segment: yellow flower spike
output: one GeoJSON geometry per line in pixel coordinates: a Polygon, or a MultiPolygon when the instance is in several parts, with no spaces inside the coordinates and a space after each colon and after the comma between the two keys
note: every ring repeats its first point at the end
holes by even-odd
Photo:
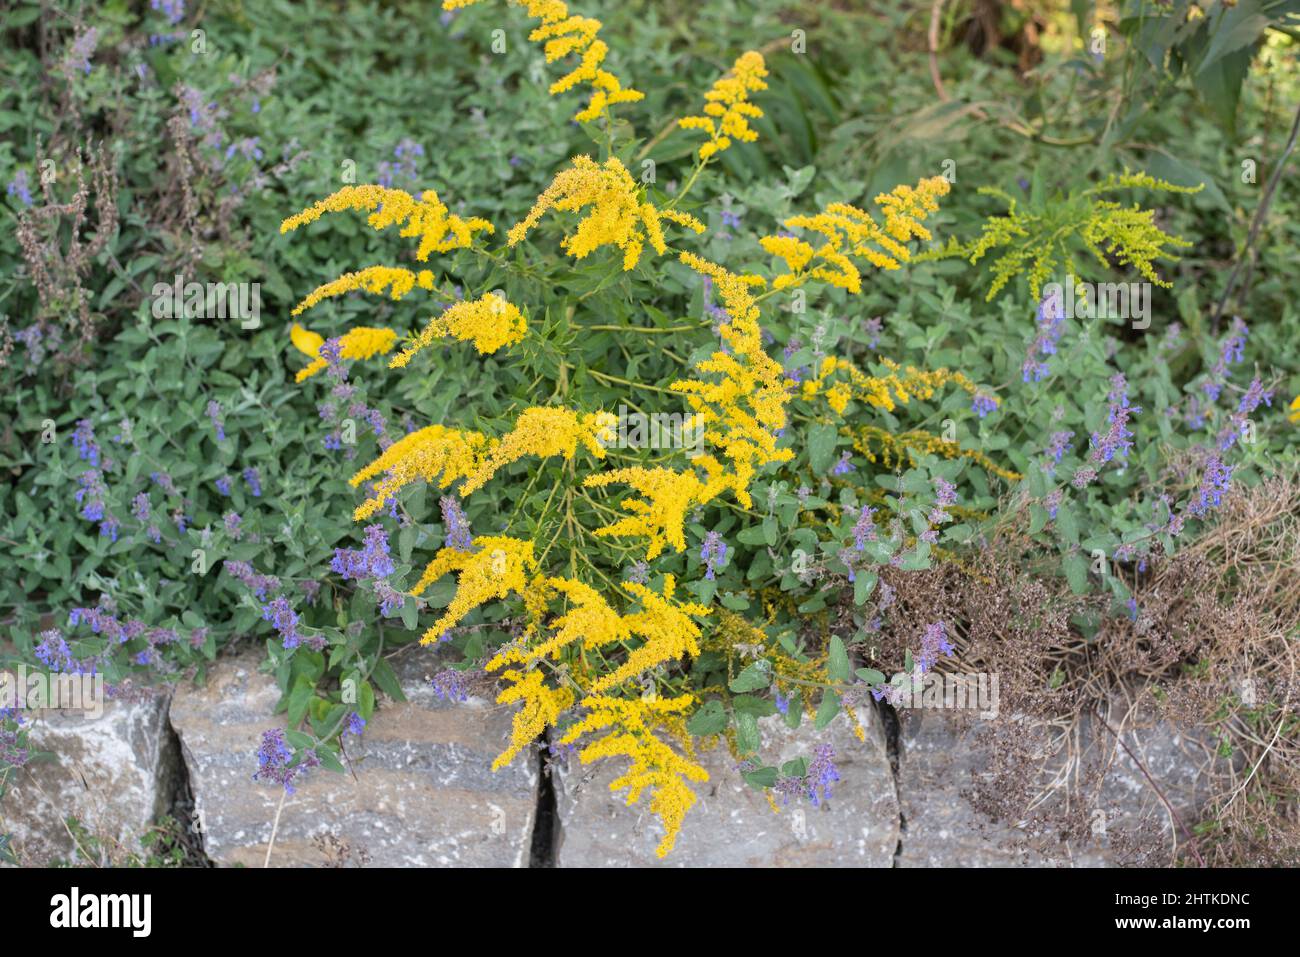
{"type": "Polygon", "coordinates": [[[665,468],[630,467],[588,476],[584,481],[586,487],[598,487],[621,482],[631,485],[643,498],[628,498],[621,503],[623,508],[633,514],[609,525],[596,529],[594,534],[601,537],[643,536],[649,539],[646,558],[651,560],[658,556],[667,544],[679,552],[685,549],[684,524],[686,514],[693,506],[704,502],[705,485],[690,471],[676,471],[665,468]]]}
{"type": "Polygon", "coordinates": [[[705,224],[690,214],[681,211],[670,209],[656,210],[660,218],[669,220],[693,231],[697,234],[705,233],[706,228],[705,224]]]}
{"type": "Polygon", "coordinates": [[[442,634],[455,625],[473,610],[493,598],[504,599],[512,592],[523,594],[527,591],[529,577],[536,567],[532,542],[504,536],[479,536],[474,539],[478,551],[463,551],[453,548],[443,548],[427,566],[419,581],[409,594],[416,595],[449,572],[458,572],[458,588],[445,613],[420,639],[421,644],[436,643],[442,634]]]}
{"type": "Polygon", "coordinates": [[[521,700],[524,706],[513,716],[511,742],[505,751],[494,760],[491,770],[496,771],[510,763],[524,748],[533,743],[546,727],[555,725],[561,713],[573,705],[574,697],[573,692],[566,688],[553,689],[544,684],[542,672],[537,670],[525,672],[512,669],[504,672],[503,677],[512,682],[511,686],[502,690],[497,699],[497,704],[508,704],[521,700]]]}
{"type": "Polygon", "coordinates": [[[586,155],[572,158],[571,166],[558,172],[552,182],[538,198],[526,217],[508,231],[508,244],[513,246],[520,242],[548,211],[587,212],[573,231],[562,239],[561,246],[569,254],[580,260],[603,246],[616,246],[624,255],[624,270],[634,269],[646,241],[659,254],[667,251],[660,219],[668,219],[698,232],[703,230],[702,224],[686,214],[671,214],[641,200],[639,187],[623,164],[615,156],[600,165],[586,155]]]}
{"type": "Polygon", "coordinates": [[[963,448],[960,444],[922,430],[911,430],[896,435],[878,426],[864,425],[854,429],[844,428],[841,432],[852,436],[854,449],[872,463],[879,461],[888,469],[903,464],[910,466],[916,465],[920,454],[940,454],[947,458],[966,457],[990,473],[1012,482],[1021,480],[1021,474],[998,465],[985,454],[977,450],[963,448]]]}
{"type": "Polygon", "coordinates": [[[674,575],[664,575],[663,595],[657,594],[648,587],[634,582],[622,583],[625,589],[640,599],[643,611],[624,617],[623,622],[632,635],[644,638],[645,644],[631,652],[624,664],[592,683],[592,690],[598,693],[616,687],[624,681],[660,664],[699,654],[700,629],[689,616],[704,617],[711,613],[707,606],[689,602],[675,604],[672,600],[675,587],[674,575]]]}
{"type": "MultiPolygon", "coordinates": [[[[551,84],[549,92],[553,95],[565,92],[580,84],[588,84],[592,89],[591,98],[587,106],[574,117],[580,124],[598,118],[607,106],[641,100],[644,95],[633,89],[624,89],[617,77],[600,67],[608,52],[608,46],[596,37],[603,24],[599,19],[569,15],[567,5],[559,0],[511,0],[515,5],[524,7],[529,16],[543,22],[529,34],[529,41],[544,43],[543,50],[547,62],[551,63],[570,55],[581,54],[581,63],[567,75],[551,84]]],[[[449,11],[459,10],[472,5],[480,0],[444,0],[443,9],[449,11]]]]}
{"type": "Polygon", "coordinates": [[[520,414],[511,431],[498,441],[494,442],[479,468],[467,480],[459,493],[465,497],[485,485],[499,469],[526,456],[545,458],[557,455],[572,459],[580,442],[596,459],[605,458],[603,443],[613,441],[618,419],[610,413],[581,414],[562,407],[533,407],[520,414]]]}
{"type": "Polygon", "coordinates": [[[764,284],[760,277],[737,275],[692,253],[682,252],[679,258],[684,264],[712,279],[730,319],[719,331],[733,353],[718,352],[695,366],[698,372],[720,376],[718,381],[695,379],[672,382],[670,389],[685,394],[693,410],[704,418],[706,441],[721,450],[732,466],[729,476],[710,475],[710,489],[731,488],[741,504],[748,508],[752,502],[747,490],[757,467],[773,462],[787,461],[794,456],[792,449],[776,449],[776,433],[784,428],[789,383],[780,365],[763,351],[758,305],[749,288],[764,284]]]}
{"type": "Polygon", "coordinates": [[[763,79],[768,75],[762,55],[755,51],[748,51],[736,60],[731,70],[716,82],[705,95],[704,116],[689,116],[679,119],[678,127],[687,130],[703,130],[710,139],[699,148],[700,160],[706,160],[729,147],[733,139],[750,143],[757,139],[757,134],[748,124],[748,119],[763,117],[762,111],[748,99],[750,93],[768,89],[763,79]]]}
{"type": "MultiPolygon", "coordinates": [[[[397,336],[394,330],[385,328],[355,327],[339,338],[339,355],[341,359],[362,360],[391,351],[396,342],[397,336]]],[[[303,352],[318,339],[322,340],[316,346],[316,359],[297,373],[295,381],[300,383],[328,367],[328,361],[319,354],[325,340],[318,335],[295,325],[290,334],[292,343],[303,352]]]]}
{"type": "Polygon", "coordinates": [[[335,297],[359,289],[378,295],[384,294],[386,290],[393,301],[399,301],[416,286],[428,291],[433,290],[433,272],[424,269],[418,273],[402,268],[371,266],[356,272],[346,273],[335,279],[318,287],[292,309],[292,315],[297,316],[327,298],[335,297]]]}
{"type": "Polygon", "coordinates": [[[570,610],[554,619],[551,625],[554,634],[543,641],[526,648],[508,647],[497,654],[484,668],[490,672],[511,664],[529,665],[548,656],[558,660],[563,649],[575,644],[590,649],[618,643],[631,637],[631,632],[622,616],[615,611],[595,589],[578,580],[566,578],[547,578],[542,587],[544,591],[555,591],[566,595],[572,603],[570,610]]]}
{"type": "Polygon", "coordinates": [[[768,236],[760,238],[760,245],[772,255],[783,260],[786,264],[791,273],[798,273],[802,271],[814,255],[813,247],[804,241],[791,237],[768,236]]]}
{"type": "Polygon", "coordinates": [[[1290,405],[1288,417],[1291,422],[1300,424],[1300,395],[1297,395],[1290,405]]]}
{"type": "Polygon", "coordinates": [[[490,292],[476,300],[458,302],[447,308],[441,316],[432,319],[408,347],[390,361],[390,368],[404,368],[413,356],[438,339],[449,337],[473,343],[480,354],[492,354],[502,348],[523,341],[527,328],[527,322],[518,308],[496,293],[490,292]]]}
{"type": "Polygon", "coordinates": [[[617,729],[581,749],[579,756],[584,765],[606,757],[622,756],[632,760],[628,771],[611,782],[610,791],[627,790],[626,804],[633,805],[648,789],[651,793],[650,809],[661,821],[666,833],[655,851],[661,859],[671,851],[686,814],[697,799],[686,782],[702,783],[709,780],[708,773],[689,757],[681,756],[653,733],[656,728],[671,728],[671,722],[688,710],[696,700],[690,695],[664,699],[620,699],[602,695],[592,695],[583,699],[582,704],[591,713],[570,728],[561,739],[561,743],[573,743],[583,734],[608,728],[617,729]]]}
{"type": "Polygon", "coordinates": [[[418,200],[404,191],[371,184],[358,186],[346,186],[303,211],[284,220],[279,228],[282,234],[295,230],[318,219],[326,213],[353,210],[369,210],[368,223],[377,232],[394,225],[401,225],[400,237],[420,239],[415,258],[422,262],[433,252],[444,252],[471,246],[475,232],[493,233],[495,229],[488,221],[477,218],[463,219],[450,213],[433,190],[425,190],[418,200]]]}
{"type": "MultiPolygon", "coordinates": [[[[950,184],[943,176],[922,179],[915,187],[900,185],[890,192],[878,195],[875,200],[884,215],[884,226],[879,225],[867,212],[846,203],[833,203],[817,214],[791,217],[784,222],[785,227],[804,229],[822,236],[825,244],[815,248],[807,242],[776,236],[763,237],[760,242],[767,251],[785,260],[792,273],[798,274],[813,260],[820,262],[807,275],[856,294],[861,291],[861,273],[850,257],[856,256],[881,269],[895,270],[911,259],[911,252],[905,244],[913,239],[929,240],[931,235],[921,222],[939,208],[937,199],[950,191],[950,184]]],[[[781,277],[776,284],[780,289],[800,283],[797,276],[792,279],[781,277]]]]}
{"type": "Polygon", "coordinates": [[[376,483],[373,495],[354,510],[354,520],[360,521],[377,512],[402,488],[417,481],[436,482],[444,489],[457,480],[473,474],[481,465],[488,447],[488,438],[477,432],[456,430],[435,424],[406,435],[391,445],[375,460],[356,473],[350,480],[350,485],[355,488],[363,482],[386,472],[386,477],[376,483]]]}

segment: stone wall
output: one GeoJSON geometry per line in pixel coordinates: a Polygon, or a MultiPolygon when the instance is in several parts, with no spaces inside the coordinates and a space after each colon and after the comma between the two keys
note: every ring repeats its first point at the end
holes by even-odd
{"type": "MultiPolygon", "coordinates": [[[[870,705],[859,711],[865,742],[841,719],[821,733],[808,722],[792,731],[777,717],[761,721],[764,757],[777,764],[829,742],[841,777],[827,801],[773,807],[764,795],[747,786],[725,746],[700,756],[711,778],[701,786],[673,853],[661,862],[653,852],[663,833],[647,802],[628,807],[607,785],[622,770],[608,761],[589,766],[533,750],[495,774],[489,767],[508,739],[512,710],[478,698],[452,705],[434,697],[419,654],[400,657],[395,667],[408,702],[384,704],[347,748],[351,774],[315,770],[305,776],[292,796],[252,779],[261,732],[284,723],[273,711],[280,695],[271,676],[259,673],[260,651],[220,660],[203,687],[183,685],[171,693],[112,703],[99,721],[57,717],[39,722],[36,745],[59,756],[55,762],[29,766],[0,809],[24,864],[70,858],[74,842],[61,820],[73,813],[97,833],[129,846],[187,786],[193,797],[192,827],[207,858],[219,866],[263,866],[274,829],[271,866],[556,866],[560,867],[719,866],[851,867],[1112,866],[1121,859],[1109,836],[1144,819],[1170,840],[1175,812],[1193,821],[1204,795],[1205,747],[1155,722],[1125,738],[1166,796],[1160,798],[1142,771],[1096,722],[1082,725],[1083,752],[1099,748],[1107,770],[1097,800],[1103,827],[1063,843],[1020,823],[994,825],[971,805],[970,789],[991,764],[987,743],[934,710],[893,713],[870,705]]],[[[1068,765],[1065,751],[1044,756],[1045,767],[1068,765]]]]}

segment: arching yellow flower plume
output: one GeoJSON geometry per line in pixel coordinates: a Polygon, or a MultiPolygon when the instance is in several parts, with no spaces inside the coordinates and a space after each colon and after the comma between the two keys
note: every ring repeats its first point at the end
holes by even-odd
{"type": "Polygon", "coordinates": [[[842,414],[850,397],[886,411],[894,411],[898,404],[907,404],[911,398],[930,399],[943,385],[954,384],[973,396],[979,392],[979,387],[964,374],[944,368],[933,370],[925,370],[910,366],[904,369],[890,359],[882,357],[879,361],[890,371],[886,376],[867,376],[850,361],[832,356],[825,356],[822,361],[815,376],[803,382],[801,389],[803,399],[810,400],[820,393],[828,380],[837,372],[845,372],[849,378],[849,383],[837,383],[825,392],[833,411],[842,414]]]}
{"type": "MultiPolygon", "coordinates": [[[[387,328],[355,327],[339,338],[339,358],[351,360],[361,360],[391,351],[397,339],[395,331],[387,328]]],[[[296,324],[290,330],[291,342],[303,353],[315,356],[314,361],[297,373],[295,380],[299,383],[327,368],[328,360],[319,354],[325,342],[320,335],[305,329],[296,324]],[[309,351],[314,346],[315,353],[309,351]]]]}
{"type": "MultiPolygon", "coordinates": [[[[580,54],[580,62],[570,73],[550,85],[549,92],[554,96],[586,83],[591,89],[591,97],[586,107],[573,118],[579,122],[587,122],[598,117],[609,105],[642,100],[644,94],[633,89],[624,89],[616,76],[600,67],[608,53],[608,46],[596,36],[603,24],[597,19],[569,15],[567,5],[559,0],[511,0],[516,5],[525,7],[529,16],[543,22],[528,35],[531,42],[543,42],[546,61],[550,63],[572,54],[580,54]]],[[[443,0],[443,10],[453,11],[473,5],[480,0],[443,0]]]]}
{"type": "MultiPolygon", "coordinates": [[[[714,472],[710,484],[721,482],[734,490],[739,502],[747,507],[753,504],[747,490],[757,468],[771,462],[788,461],[793,455],[792,449],[777,449],[777,433],[784,428],[789,383],[780,365],[763,351],[758,305],[749,290],[763,281],[757,277],[739,276],[694,254],[683,252],[680,261],[713,279],[730,321],[719,329],[731,352],[719,351],[695,366],[700,373],[721,378],[680,380],[669,387],[686,395],[693,410],[704,418],[706,442],[719,449],[731,465],[731,475],[724,480],[714,472]]],[[[707,459],[697,463],[707,468],[707,459]]]]}
{"type": "Polygon", "coordinates": [[[315,221],[326,213],[350,210],[369,210],[368,223],[376,232],[394,225],[401,225],[400,237],[420,239],[415,258],[425,262],[433,252],[445,252],[471,245],[475,232],[493,233],[494,227],[487,220],[476,218],[463,219],[449,212],[433,190],[425,190],[418,200],[405,191],[374,185],[346,186],[305,210],[283,221],[279,231],[283,234],[315,221]]]}
{"type": "Polygon", "coordinates": [[[651,794],[650,810],[659,818],[666,832],[655,852],[661,859],[671,851],[686,815],[697,798],[686,782],[704,783],[709,779],[708,773],[691,758],[680,755],[653,733],[655,728],[666,726],[689,710],[695,699],[690,695],[660,699],[621,699],[603,695],[591,695],[581,702],[592,713],[568,729],[560,743],[573,743],[585,733],[612,728],[616,729],[583,748],[578,757],[585,764],[607,757],[623,756],[632,760],[628,771],[611,782],[610,791],[627,790],[626,804],[633,805],[647,789],[651,794]]]}
{"type": "Polygon", "coordinates": [[[643,610],[623,617],[624,624],[633,635],[644,639],[644,644],[631,652],[625,662],[593,683],[592,690],[599,693],[616,687],[624,681],[660,664],[699,654],[700,629],[689,616],[704,617],[710,614],[709,607],[689,602],[674,604],[675,576],[665,575],[662,595],[654,592],[647,586],[632,582],[623,582],[623,588],[640,599],[643,610]]]}
{"type": "Polygon", "coordinates": [[[360,521],[377,512],[402,488],[417,481],[437,482],[441,488],[446,488],[457,480],[474,473],[481,465],[488,446],[488,439],[478,432],[464,431],[435,424],[406,435],[387,448],[379,457],[359,471],[349,480],[352,488],[385,472],[385,478],[376,483],[373,495],[354,510],[354,520],[360,521]]]}
{"type": "Polygon", "coordinates": [[[627,271],[635,267],[646,242],[660,255],[667,251],[660,220],[665,218],[698,232],[704,231],[704,225],[689,215],[656,209],[651,203],[641,201],[641,191],[628,171],[616,157],[611,157],[602,166],[583,154],[573,158],[571,167],[560,171],[535,203],[525,218],[510,229],[507,241],[512,247],[522,240],[548,210],[571,212],[589,210],[573,232],[562,239],[560,246],[577,259],[582,259],[601,246],[614,245],[624,254],[623,267],[627,271]]]}
{"type": "Polygon", "coordinates": [[[750,93],[768,89],[764,79],[768,74],[762,54],[749,50],[736,60],[731,70],[716,82],[705,95],[704,115],[684,117],[677,122],[681,129],[701,130],[708,134],[709,140],[700,147],[699,156],[702,161],[730,147],[733,141],[754,142],[758,134],[749,126],[748,119],[763,117],[763,111],[748,99],[750,93]]]}
{"type": "Polygon", "coordinates": [[[895,270],[912,257],[906,243],[913,239],[930,240],[931,234],[921,223],[929,214],[938,210],[937,198],[947,194],[951,186],[943,176],[922,179],[915,188],[903,184],[874,198],[884,217],[884,226],[879,225],[867,212],[846,203],[833,203],[817,214],[791,217],[784,222],[785,227],[805,229],[823,236],[825,242],[817,248],[802,240],[776,236],[763,237],[760,242],[769,253],[785,261],[789,272],[774,279],[773,288],[781,289],[800,285],[809,279],[818,279],[856,294],[861,291],[861,274],[850,256],[857,256],[882,269],[895,270]],[[814,257],[820,264],[809,270],[808,265],[814,257]]]}
{"type": "Polygon", "coordinates": [[[647,558],[652,560],[660,554],[666,545],[672,545],[679,552],[685,548],[684,523],[686,514],[693,506],[704,502],[706,487],[692,472],[660,468],[629,467],[586,476],[584,486],[599,487],[615,483],[627,483],[642,495],[643,499],[629,498],[621,503],[623,508],[633,514],[607,526],[596,529],[594,534],[602,537],[643,536],[649,539],[647,558]]]}
{"type": "Polygon", "coordinates": [[[479,536],[474,539],[478,551],[463,551],[453,548],[443,548],[427,566],[419,581],[409,594],[417,595],[435,581],[452,571],[459,572],[457,590],[445,613],[421,638],[421,645],[437,642],[441,635],[460,621],[471,611],[493,598],[506,599],[512,591],[520,595],[526,592],[528,580],[536,568],[532,542],[504,536],[479,536]]]}
{"type": "Polygon", "coordinates": [[[497,704],[508,704],[521,700],[524,706],[513,716],[511,742],[505,751],[494,760],[491,770],[496,771],[510,763],[523,749],[536,740],[546,727],[555,725],[561,713],[573,704],[574,694],[567,688],[552,688],[544,684],[541,670],[524,672],[509,668],[502,676],[512,684],[499,693],[497,704]]]}
{"type": "Polygon", "coordinates": [[[548,457],[558,455],[571,459],[581,443],[595,458],[604,458],[605,452],[602,442],[613,441],[618,419],[611,414],[602,412],[583,414],[560,407],[533,407],[521,413],[511,431],[498,441],[493,442],[481,465],[470,475],[460,491],[463,497],[481,488],[501,468],[526,456],[548,457]]]}
{"type": "Polygon", "coordinates": [[[490,672],[510,664],[530,665],[548,656],[558,659],[564,648],[576,644],[588,649],[614,644],[631,637],[631,632],[623,617],[611,607],[600,593],[590,586],[575,579],[555,577],[546,579],[541,588],[547,591],[556,591],[569,597],[571,608],[550,623],[552,634],[544,640],[525,648],[507,646],[489,661],[484,669],[490,672]]]}
{"type": "Polygon", "coordinates": [[[503,347],[512,345],[522,340],[528,325],[520,310],[496,292],[489,292],[477,300],[454,303],[441,316],[433,318],[415,338],[414,342],[391,360],[390,368],[405,367],[412,356],[438,339],[448,337],[473,342],[479,354],[491,354],[503,347]]]}
{"type": "Polygon", "coordinates": [[[297,316],[327,298],[334,297],[359,289],[381,296],[386,290],[392,300],[399,301],[416,286],[428,291],[433,289],[433,272],[422,269],[419,274],[403,268],[373,266],[354,272],[346,273],[335,279],[318,287],[291,310],[293,315],[297,316]]]}

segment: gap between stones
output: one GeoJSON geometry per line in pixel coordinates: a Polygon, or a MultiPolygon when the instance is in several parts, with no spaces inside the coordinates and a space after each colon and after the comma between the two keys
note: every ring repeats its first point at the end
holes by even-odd
{"type": "Polygon", "coordinates": [[[191,781],[180,738],[171,721],[169,699],[164,722],[166,739],[165,749],[173,769],[169,795],[162,813],[177,822],[178,832],[177,837],[185,852],[184,867],[214,868],[216,864],[206,853],[202,831],[195,814],[195,801],[191,781]]]}
{"type": "Polygon", "coordinates": [[[538,778],[537,801],[533,831],[531,836],[529,868],[555,868],[560,832],[555,787],[550,766],[547,760],[549,735],[544,731],[537,741],[538,778]]]}
{"type": "Polygon", "coordinates": [[[901,724],[896,710],[887,701],[874,702],[879,712],[885,736],[886,752],[894,784],[896,801],[898,807],[899,839],[894,852],[892,867],[899,868],[903,847],[903,837],[906,833],[907,823],[902,808],[900,784],[900,761],[902,754],[901,724]]]}

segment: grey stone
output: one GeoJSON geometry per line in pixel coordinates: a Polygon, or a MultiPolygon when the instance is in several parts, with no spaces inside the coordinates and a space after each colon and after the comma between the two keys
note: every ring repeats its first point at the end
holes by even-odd
{"type": "MultiPolygon", "coordinates": [[[[493,773],[489,766],[509,740],[512,711],[473,697],[459,705],[438,700],[424,677],[433,658],[414,648],[394,666],[408,702],[382,704],[369,721],[359,742],[352,736],[344,742],[356,776],[314,769],[295,782],[295,794],[285,797],[271,859],[272,866],[317,866],[340,862],[337,852],[327,852],[317,841],[326,836],[351,851],[350,862],[382,866],[527,866],[537,805],[538,763],[534,752],[525,751],[508,767],[493,773]]],[[[283,789],[252,780],[262,732],[284,725],[284,715],[272,713],[280,694],[271,676],[256,671],[263,656],[255,652],[220,662],[211,670],[205,687],[178,690],[170,710],[190,777],[205,850],[218,864],[262,867],[283,789]]]]}
{"type": "Polygon", "coordinates": [[[11,832],[18,861],[23,866],[47,866],[56,861],[92,861],[98,864],[123,864],[129,853],[140,851],[140,839],[169,806],[174,792],[179,758],[166,720],[167,693],[140,689],[127,698],[106,701],[99,718],[73,711],[45,710],[27,715],[31,723],[30,750],[52,753],[52,761],[32,761],[16,773],[0,806],[0,832],[11,832]],[[76,841],[64,820],[74,816],[94,844],[76,841]]]}
{"type": "Polygon", "coordinates": [[[778,715],[760,720],[763,763],[777,765],[801,756],[811,758],[814,745],[830,743],[841,780],[833,785],[831,798],[817,807],[801,800],[774,812],[766,797],[746,784],[725,745],[700,755],[700,762],[710,774],[710,781],[692,785],[699,799],[687,814],[673,850],[662,861],[654,855],[663,833],[657,818],[648,811],[649,795],[644,793],[636,805],[626,806],[623,797],[609,790],[609,783],[626,770],[626,759],[604,759],[584,768],[575,757],[554,772],[558,833],[557,867],[762,867],[766,866],[891,867],[898,840],[898,807],[881,724],[873,708],[858,711],[867,742],[858,742],[843,715],[824,731],[815,731],[809,719],[792,731],[778,715]]]}

